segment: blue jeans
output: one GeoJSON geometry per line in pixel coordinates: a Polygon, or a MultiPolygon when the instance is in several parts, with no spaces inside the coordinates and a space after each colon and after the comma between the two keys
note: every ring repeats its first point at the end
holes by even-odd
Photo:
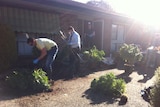
{"type": "Polygon", "coordinates": [[[52,76],[53,70],[53,63],[55,59],[58,52],[58,46],[55,46],[51,48],[52,49],[47,52],[47,56],[45,66],[47,74],[50,80],[51,79],[52,79],[53,74],[52,76]]]}

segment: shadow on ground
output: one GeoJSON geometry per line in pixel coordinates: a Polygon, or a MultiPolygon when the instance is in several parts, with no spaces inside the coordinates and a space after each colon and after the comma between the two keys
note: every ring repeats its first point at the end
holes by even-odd
{"type": "Polygon", "coordinates": [[[55,80],[61,79],[66,80],[72,79],[74,76],[77,77],[84,77],[95,72],[106,70],[107,70],[111,69],[116,68],[117,65],[107,66],[109,65],[103,64],[102,63],[93,67],[88,66],[86,63],[82,63],[80,66],[80,70],[79,71],[75,71],[76,75],[72,76],[71,70],[70,69],[70,65],[68,64],[59,64],[59,68],[57,65],[56,69],[56,73],[55,71],[54,76],[55,80]]]}
{"type": "Polygon", "coordinates": [[[124,79],[125,82],[128,83],[131,81],[131,78],[129,77],[130,73],[127,73],[125,72],[117,76],[117,78],[121,78],[124,79]]]}
{"type": "Polygon", "coordinates": [[[138,81],[138,82],[145,83],[153,77],[155,73],[156,69],[156,68],[147,67],[144,65],[142,65],[138,66],[140,65],[136,66],[135,70],[135,72],[136,70],[139,75],[143,75],[144,78],[143,79],[138,81]]]}
{"type": "MultiPolygon", "coordinates": [[[[33,89],[24,91],[16,90],[11,88],[6,85],[7,84],[4,80],[0,80],[0,101],[9,100],[11,100],[23,97],[25,96],[36,95],[39,93],[42,93],[42,91],[35,91],[31,90],[33,89]]],[[[50,91],[43,91],[43,93],[47,93],[50,91]]]]}
{"type": "MultiPolygon", "coordinates": [[[[134,68],[133,72],[136,72],[140,75],[143,75],[143,79],[142,79],[137,82],[145,83],[153,77],[155,72],[156,68],[146,67],[146,65],[142,64],[138,64],[140,65],[136,64],[134,68]]],[[[123,78],[125,81],[127,83],[131,81],[131,78],[129,76],[132,72],[125,72],[117,76],[119,78],[123,78]]],[[[121,64],[118,64],[117,69],[121,70],[125,70],[124,69],[123,63],[119,63],[121,64]]]]}
{"type": "Polygon", "coordinates": [[[117,99],[113,97],[109,96],[99,93],[95,92],[90,89],[89,89],[85,91],[83,96],[81,97],[84,97],[92,101],[91,102],[92,105],[99,104],[103,103],[112,104],[117,101],[117,99]]]}

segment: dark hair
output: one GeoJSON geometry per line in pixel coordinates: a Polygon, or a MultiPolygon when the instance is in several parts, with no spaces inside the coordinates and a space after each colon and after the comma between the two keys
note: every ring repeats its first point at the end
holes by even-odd
{"type": "Polygon", "coordinates": [[[68,30],[72,30],[73,32],[74,29],[71,25],[70,27],[69,25],[68,30]]]}
{"type": "Polygon", "coordinates": [[[30,36],[27,40],[28,45],[29,43],[33,43],[34,38],[31,37],[30,36]]]}

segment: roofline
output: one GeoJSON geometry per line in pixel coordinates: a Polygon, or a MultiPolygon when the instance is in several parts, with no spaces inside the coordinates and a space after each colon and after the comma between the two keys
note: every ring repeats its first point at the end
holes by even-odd
{"type": "Polygon", "coordinates": [[[41,7],[46,9],[47,11],[47,8],[50,12],[52,8],[52,12],[55,8],[63,8],[60,10],[61,12],[64,11],[66,8],[69,11],[74,12],[78,11],[83,13],[83,11],[90,13],[90,11],[99,13],[106,16],[107,15],[119,16],[120,17],[128,18],[132,19],[131,18],[123,14],[113,12],[109,11],[106,10],[102,8],[89,5],[82,3],[77,2],[68,0],[13,0],[15,1],[11,0],[0,0],[0,4],[2,5],[4,3],[5,4],[9,3],[7,4],[13,5],[17,5],[22,8],[23,8],[23,6],[29,7],[30,5],[30,8],[39,8],[37,7],[41,8],[41,7]],[[40,6],[36,4],[40,4],[42,6],[40,6]]]}
{"type": "Polygon", "coordinates": [[[78,8],[83,8],[94,11],[103,13],[107,14],[116,15],[118,16],[130,18],[130,17],[124,14],[111,11],[109,11],[104,8],[102,8],[90,5],[78,2],[74,1],[66,0],[44,0],[47,1],[53,1],[59,3],[68,5],[73,6],[80,7],[78,8]]]}

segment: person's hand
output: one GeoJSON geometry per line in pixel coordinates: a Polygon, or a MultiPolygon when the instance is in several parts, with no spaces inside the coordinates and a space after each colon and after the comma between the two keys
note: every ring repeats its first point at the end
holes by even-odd
{"type": "Polygon", "coordinates": [[[34,59],[36,60],[33,60],[33,64],[37,64],[39,60],[38,59],[34,59]]]}

